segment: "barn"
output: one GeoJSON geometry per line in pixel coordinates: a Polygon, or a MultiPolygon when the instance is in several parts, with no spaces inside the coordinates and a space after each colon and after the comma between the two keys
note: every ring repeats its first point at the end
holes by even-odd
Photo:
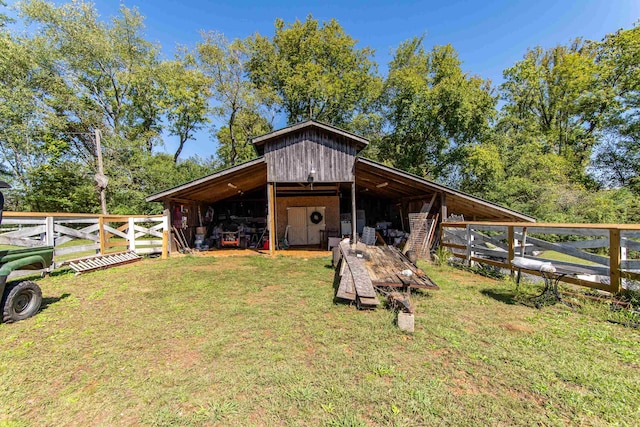
{"type": "Polygon", "coordinates": [[[173,227],[185,235],[187,241],[202,249],[219,248],[229,246],[268,248],[273,251],[290,247],[327,247],[343,236],[357,237],[366,226],[375,228],[388,243],[398,243],[409,231],[409,213],[427,211],[436,222],[452,215],[462,215],[466,220],[517,221],[535,221],[531,217],[504,207],[368,159],[358,154],[370,143],[367,139],[330,125],[312,119],[254,138],[252,142],[258,154],[258,158],[147,197],[147,201],[162,203],[173,227]]]}

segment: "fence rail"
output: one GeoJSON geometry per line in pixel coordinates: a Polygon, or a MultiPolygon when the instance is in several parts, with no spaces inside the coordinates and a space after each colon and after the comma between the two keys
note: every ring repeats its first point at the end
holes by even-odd
{"type": "Polygon", "coordinates": [[[130,250],[140,254],[161,253],[164,259],[168,254],[168,218],[162,215],[106,215],[84,214],[14,212],[4,212],[0,234],[0,244],[21,247],[54,246],[55,267],[67,258],[71,258],[76,254],[91,252],[105,254],[113,248],[120,250],[130,250]]]}
{"type": "Polygon", "coordinates": [[[510,262],[516,256],[551,262],[558,265],[566,265],[585,269],[596,274],[586,274],[573,277],[566,276],[561,279],[565,282],[616,293],[640,280],[640,260],[637,253],[640,249],[640,224],[575,224],[484,222],[444,222],[441,228],[441,245],[450,249],[453,255],[470,263],[478,262],[514,271],[515,269],[510,262]],[[564,260],[545,257],[547,251],[553,251],[563,255],[564,260]]]}

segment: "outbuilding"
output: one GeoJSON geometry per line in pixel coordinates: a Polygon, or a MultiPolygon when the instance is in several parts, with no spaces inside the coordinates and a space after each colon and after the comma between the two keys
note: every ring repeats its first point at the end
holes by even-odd
{"type": "Polygon", "coordinates": [[[365,158],[358,154],[370,143],[365,138],[321,122],[309,120],[254,138],[252,142],[259,156],[255,159],[147,197],[147,201],[162,202],[173,226],[182,229],[188,240],[203,248],[227,246],[258,247],[272,250],[290,247],[325,247],[329,242],[347,235],[355,238],[367,226],[378,229],[389,243],[396,242],[409,232],[408,213],[427,211],[432,218],[441,220],[455,214],[469,220],[514,221],[535,221],[532,217],[445,186],[365,158]]]}

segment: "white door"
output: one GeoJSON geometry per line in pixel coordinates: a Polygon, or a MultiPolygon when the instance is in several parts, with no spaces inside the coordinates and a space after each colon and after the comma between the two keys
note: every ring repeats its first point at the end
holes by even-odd
{"type": "Polygon", "coordinates": [[[307,217],[306,213],[307,211],[305,207],[287,207],[288,215],[288,223],[289,229],[287,238],[289,245],[307,245],[307,217]]]}
{"type": "Polygon", "coordinates": [[[325,207],[307,207],[306,209],[308,225],[307,228],[307,245],[316,245],[320,244],[320,230],[325,230],[325,207]],[[312,221],[316,220],[316,222],[319,218],[320,220],[317,224],[312,221]]]}

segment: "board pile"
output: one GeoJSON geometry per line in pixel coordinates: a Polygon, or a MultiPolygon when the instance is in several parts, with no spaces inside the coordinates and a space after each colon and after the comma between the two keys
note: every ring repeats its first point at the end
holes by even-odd
{"type": "Polygon", "coordinates": [[[359,308],[374,308],[380,304],[376,291],[388,295],[390,291],[402,290],[408,293],[413,288],[419,288],[436,290],[440,289],[398,249],[392,246],[367,246],[360,243],[353,247],[346,240],[339,244],[340,266],[340,283],[335,297],[350,301],[355,301],[359,308]]]}
{"type": "Polygon", "coordinates": [[[363,253],[353,250],[347,241],[342,241],[339,246],[342,259],[340,265],[340,284],[336,296],[350,301],[356,301],[358,308],[374,308],[380,304],[368,272],[366,267],[363,253]]]}

